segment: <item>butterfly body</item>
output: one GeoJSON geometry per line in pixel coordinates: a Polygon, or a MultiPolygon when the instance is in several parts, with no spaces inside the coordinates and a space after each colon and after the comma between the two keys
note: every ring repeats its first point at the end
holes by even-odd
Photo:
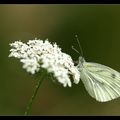
{"type": "Polygon", "coordinates": [[[98,101],[101,102],[106,102],[116,98],[120,97],[120,73],[116,71],[111,68],[101,64],[89,62],[86,62],[83,57],[79,57],[79,62],[77,66],[79,71],[80,71],[80,73],[81,79],[86,89],[90,95],[98,101]]]}

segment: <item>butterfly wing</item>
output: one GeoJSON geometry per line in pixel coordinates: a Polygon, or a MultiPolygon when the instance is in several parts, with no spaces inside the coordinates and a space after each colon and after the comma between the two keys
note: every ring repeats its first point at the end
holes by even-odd
{"type": "Polygon", "coordinates": [[[102,102],[106,102],[116,98],[120,97],[120,73],[114,70],[109,67],[99,64],[95,63],[85,62],[83,64],[83,68],[80,73],[81,75],[81,79],[86,89],[90,95],[98,101],[102,102]]]}

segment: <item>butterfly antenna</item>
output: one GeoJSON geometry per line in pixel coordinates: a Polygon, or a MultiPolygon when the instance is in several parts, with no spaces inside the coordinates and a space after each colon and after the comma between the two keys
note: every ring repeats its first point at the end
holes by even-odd
{"type": "Polygon", "coordinates": [[[76,39],[78,43],[81,54],[82,58],[83,56],[83,52],[80,42],[78,38],[78,35],[75,35],[76,39]]]}
{"type": "Polygon", "coordinates": [[[72,46],[72,49],[79,54],[80,54],[78,50],[73,47],[75,46],[72,46]]]}

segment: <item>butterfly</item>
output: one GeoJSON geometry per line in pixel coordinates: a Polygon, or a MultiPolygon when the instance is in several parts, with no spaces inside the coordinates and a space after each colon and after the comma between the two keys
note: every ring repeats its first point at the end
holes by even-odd
{"type": "Polygon", "coordinates": [[[106,102],[116,98],[120,97],[120,73],[107,66],[101,64],[89,62],[86,62],[83,57],[79,57],[79,62],[77,66],[77,67],[80,72],[81,79],[86,89],[90,95],[91,96],[97,100],[97,101],[102,102],[106,102]]]}
{"type": "MultiPolygon", "coordinates": [[[[90,62],[86,62],[84,58],[80,56],[79,59],[79,61],[77,67],[80,73],[80,77],[84,85],[90,96],[91,96],[97,100],[97,101],[102,102],[106,102],[117,98],[120,97],[120,73],[113,69],[107,66],[97,63],[90,62]]],[[[79,46],[81,49],[80,43],[78,40],[79,46]]],[[[77,50],[73,48],[76,52],[78,52],[77,50]]]]}

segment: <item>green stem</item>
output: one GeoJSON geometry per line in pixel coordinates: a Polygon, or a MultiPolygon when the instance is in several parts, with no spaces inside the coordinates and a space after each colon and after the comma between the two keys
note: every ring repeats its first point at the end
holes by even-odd
{"type": "Polygon", "coordinates": [[[39,88],[44,79],[44,74],[40,80],[39,79],[35,87],[35,89],[31,98],[29,102],[24,115],[29,115],[30,113],[33,101],[35,98],[37,94],[39,88]]]}

